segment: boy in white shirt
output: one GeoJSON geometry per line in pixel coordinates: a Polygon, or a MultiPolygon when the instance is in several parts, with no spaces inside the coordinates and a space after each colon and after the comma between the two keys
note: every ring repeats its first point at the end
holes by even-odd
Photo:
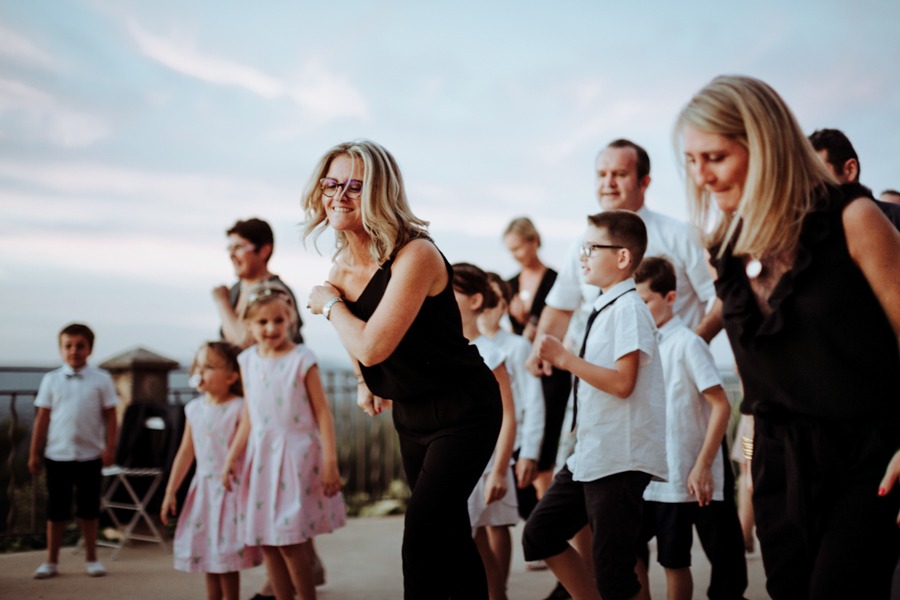
{"type": "Polygon", "coordinates": [[[94,334],[86,325],[74,323],[63,328],[59,335],[59,349],[65,364],[60,368],[49,372],[43,377],[34,404],[37,409],[30,448],[29,471],[37,477],[43,465],[46,469],[47,501],[47,535],[48,557],[33,574],[35,579],[46,579],[56,575],[62,535],[70,518],[74,489],[76,512],[82,531],[88,574],[94,577],[106,575],[105,567],[97,560],[96,545],[102,475],[102,467],[114,463],[117,432],[116,407],[118,399],[112,380],[107,372],[87,365],[87,360],[93,350],[94,334]]]}
{"type": "Polygon", "coordinates": [[[557,338],[544,334],[538,341],[540,359],[576,376],[574,389],[576,446],[574,452],[557,475],[525,525],[523,547],[526,561],[543,559],[573,598],[614,600],[634,597],[642,589],[634,570],[642,520],[643,492],[651,479],[666,480],[665,447],[665,395],[662,369],[655,340],[656,328],[649,310],[636,292],[632,274],[640,263],[647,245],[646,227],[640,217],[628,210],[612,210],[588,217],[581,260],[585,281],[602,289],[602,294],[595,300],[579,355],[569,352],[557,338]],[[586,563],[567,542],[587,523],[593,531],[592,556],[586,563]],[[595,579],[589,571],[588,565],[593,564],[595,579]]]}
{"type": "Polygon", "coordinates": [[[689,328],[673,309],[676,298],[676,275],[672,265],[666,258],[650,257],[644,260],[634,275],[638,293],[647,305],[658,328],[659,351],[664,371],[666,395],[666,448],[669,478],[667,482],[651,482],[645,491],[643,544],[640,548],[639,576],[645,581],[649,555],[646,544],[653,536],[657,538],[658,562],[665,568],[669,600],[690,600],[693,596],[693,582],[690,569],[693,528],[697,525],[699,536],[711,562],[713,574],[709,591],[709,598],[741,599],[747,583],[746,566],[736,505],[725,496],[734,494],[733,478],[726,478],[726,469],[732,468],[726,462],[723,444],[731,410],[719,373],[707,343],[689,328]]]}

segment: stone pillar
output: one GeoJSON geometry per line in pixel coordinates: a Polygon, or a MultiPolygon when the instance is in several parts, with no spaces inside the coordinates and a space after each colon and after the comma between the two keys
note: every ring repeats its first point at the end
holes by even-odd
{"type": "Polygon", "coordinates": [[[168,404],[168,373],[180,366],[178,362],[139,347],[122,353],[102,363],[100,367],[110,372],[120,399],[117,409],[117,417],[120,424],[126,408],[132,403],[147,403],[168,404]]]}

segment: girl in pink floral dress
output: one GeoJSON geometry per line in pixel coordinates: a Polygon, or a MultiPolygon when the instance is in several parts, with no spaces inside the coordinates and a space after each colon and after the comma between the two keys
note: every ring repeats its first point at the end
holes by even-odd
{"type": "Polygon", "coordinates": [[[333,420],[314,355],[305,345],[292,343],[296,314],[289,293],[281,286],[266,283],[250,291],[241,317],[257,344],[242,352],[239,358],[246,398],[244,418],[232,444],[222,475],[223,482],[228,489],[239,474],[236,462],[246,449],[246,457],[240,483],[241,513],[239,518],[246,544],[262,546],[269,579],[277,600],[291,600],[294,589],[302,600],[315,599],[314,579],[311,568],[310,542],[315,536],[335,530],[345,524],[345,509],[340,488],[333,420]]]}
{"type": "Polygon", "coordinates": [[[177,511],[177,492],[192,463],[196,460],[196,470],[179,516],[174,541],[174,562],[176,570],[206,573],[207,599],[237,600],[239,592],[239,570],[262,564],[262,555],[258,547],[245,547],[237,522],[239,508],[237,492],[226,492],[219,479],[232,440],[244,411],[241,381],[237,359],[240,349],[226,342],[207,342],[200,349],[194,363],[194,375],[198,377],[197,390],[203,394],[185,406],[186,426],[178,452],[174,460],[161,508],[161,518],[164,525],[177,511]]]}

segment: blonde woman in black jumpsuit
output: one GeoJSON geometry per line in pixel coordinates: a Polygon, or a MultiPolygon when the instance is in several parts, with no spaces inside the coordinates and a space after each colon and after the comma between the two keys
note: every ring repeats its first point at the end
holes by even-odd
{"type": "Polygon", "coordinates": [[[355,363],[358,379],[358,405],[370,416],[381,412],[392,401],[393,420],[399,433],[403,463],[412,493],[406,512],[402,551],[405,599],[488,599],[484,568],[472,538],[466,501],[488,462],[498,436],[502,415],[499,388],[493,374],[463,335],[459,311],[452,291],[452,268],[427,235],[426,224],[410,211],[397,163],[383,147],[366,139],[335,146],[322,157],[306,188],[302,201],[305,213],[304,236],[316,235],[330,225],[336,236],[337,249],[328,282],[310,290],[309,309],[328,318],[355,363]]]}

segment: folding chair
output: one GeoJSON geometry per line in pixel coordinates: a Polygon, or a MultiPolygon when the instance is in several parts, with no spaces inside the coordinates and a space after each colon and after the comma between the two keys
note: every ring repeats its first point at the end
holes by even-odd
{"type": "Polygon", "coordinates": [[[108,483],[102,496],[101,506],[119,533],[119,539],[111,541],[98,540],[98,545],[115,548],[110,559],[115,560],[124,546],[132,540],[157,543],[168,553],[168,547],[163,534],[156,525],[148,510],[171,464],[168,442],[174,434],[170,407],[145,404],[131,404],[126,411],[123,420],[117,455],[116,465],[105,467],[102,472],[108,483]],[[136,532],[135,528],[143,522],[150,533],[136,532]],[[132,513],[127,520],[120,517],[119,510],[132,513]]]}

